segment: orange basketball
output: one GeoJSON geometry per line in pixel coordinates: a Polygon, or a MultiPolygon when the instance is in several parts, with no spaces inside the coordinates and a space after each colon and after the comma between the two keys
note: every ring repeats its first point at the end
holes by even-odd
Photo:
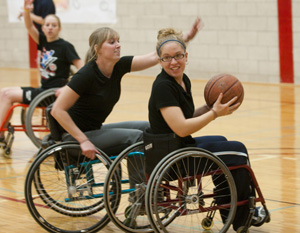
{"type": "Polygon", "coordinates": [[[223,97],[221,103],[226,103],[230,100],[236,96],[238,97],[236,101],[233,103],[243,102],[244,94],[244,90],[242,84],[235,76],[228,74],[220,74],[211,78],[207,83],[204,90],[204,96],[206,103],[209,107],[212,107],[215,102],[220,94],[221,93],[223,93],[223,97]]]}

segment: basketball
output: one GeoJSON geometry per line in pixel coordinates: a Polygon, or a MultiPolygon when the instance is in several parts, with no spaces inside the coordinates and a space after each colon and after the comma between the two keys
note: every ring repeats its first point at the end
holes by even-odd
{"type": "Polygon", "coordinates": [[[221,93],[223,93],[223,97],[221,103],[224,104],[226,103],[236,96],[238,97],[236,101],[233,104],[240,102],[241,103],[243,102],[244,94],[244,90],[242,84],[235,76],[228,74],[220,74],[211,78],[207,83],[204,90],[204,96],[207,106],[212,107],[215,102],[220,94],[221,93]]]}

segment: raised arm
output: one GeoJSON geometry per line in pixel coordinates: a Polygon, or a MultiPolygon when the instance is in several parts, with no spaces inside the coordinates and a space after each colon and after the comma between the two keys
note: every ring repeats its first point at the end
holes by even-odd
{"type": "MultiPolygon", "coordinates": [[[[159,58],[156,51],[150,53],[149,54],[141,55],[134,56],[132,63],[131,69],[132,73],[134,71],[138,71],[146,69],[151,67],[157,64],[159,58]]],[[[199,31],[203,28],[204,25],[203,22],[200,17],[198,17],[191,28],[188,32],[183,34],[183,39],[184,37],[185,42],[188,42],[194,38],[198,32],[199,31]]]]}
{"type": "Polygon", "coordinates": [[[34,1],[32,0],[24,0],[24,16],[25,26],[29,34],[36,43],[39,44],[39,33],[37,29],[35,27],[32,21],[30,13],[33,7],[32,2],[34,1]]]}
{"type": "MultiPolygon", "coordinates": [[[[30,14],[32,21],[38,24],[42,25],[44,24],[44,20],[43,17],[37,15],[31,12],[30,14]]],[[[18,18],[20,21],[23,16],[24,18],[24,11],[22,11],[22,13],[21,11],[19,15],[18,18]]]]}

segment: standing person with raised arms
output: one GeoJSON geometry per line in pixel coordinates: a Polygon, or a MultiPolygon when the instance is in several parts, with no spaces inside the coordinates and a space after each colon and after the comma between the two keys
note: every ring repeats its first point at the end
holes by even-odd
{"type": "MultiPolygon", "coordinates": [[[[51,113],[59,124],[71,135],[63,140],[77,140],[80,144],[83,155],[89,158],[95,158],[96,146],[110,155],[117,154],[130,145],[138,141],[142,140],[142,134],[144,129],[149,126],[149,122],[139,121],[135,121],[107,124],[103,124],[115,105],[119,100],[121,92],[121,82],[122,78],[126,73],[143,70],[158,64],[158,58],[155,51],[148,54],[136,56],[126,56],[120,57],[121,45],[119,41],[120,37],[116,31],[108,27],[104,27],[95,30],[90,36],[89,41],[89,48],[86,58],[86,65],[78,72],[73,77],[54,103],[51,113]]],[[[195,36],[201,27],[201,21],[198,17],[193,26],[189,32],[183,36],[186,43],[195,36]]]]}

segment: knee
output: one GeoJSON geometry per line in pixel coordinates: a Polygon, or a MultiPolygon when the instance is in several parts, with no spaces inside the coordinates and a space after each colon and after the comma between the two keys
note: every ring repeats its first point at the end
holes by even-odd
{"type": "Polygon", "coordinates": [[[128,138],[128,141],[129,145],[142,141],[143,141],[143,131],[141,130],[133,130],[130,134],[128,138]]]}
{"type": "Polygon", "coordinates": [[[226,137],[224,136],[217,136],[219,141],[228,141],[226,137]]]}
{"type": "Polygon", "coordinates": [[[5,101],[6,102],[13,102],[11,94],[11,90],[8,86],[8,88],[2,88],[0,91],[0,96],[1,102],[5,101]]]}
{"type": "Polygon", "coordinates": [[[148,121],[141,121],[140,120],[138,129],[142,131],[146,130],[145,129],[150,127],[150,125],[148,121]]]}
{"type": "Polygon", "coordinates": [[[233,149],[234,147],[236,151],[242,152],[247,154],[248,155],[247,149],[245,145],[242,143],[238,141],[232,141],[233,146],[234,145],[233,149]]]}
{"type": "Polygon", "coordinates": [[[7,94],[7,88],[2,88],[0,91],[0,99],[3,100],[6,98],[7,94]]]}

